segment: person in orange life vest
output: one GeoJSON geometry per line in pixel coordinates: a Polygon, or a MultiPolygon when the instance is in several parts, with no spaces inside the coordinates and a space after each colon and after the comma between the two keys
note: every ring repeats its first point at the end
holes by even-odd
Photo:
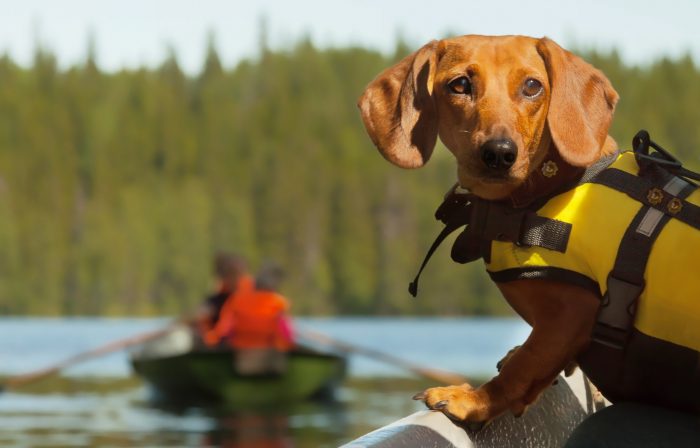
{"type": "Polygon", "coordinates": [[[290,319],[288,312],[290,306],[288,300],[277,292],[280,284],[284,277],[284,271],[276,264],[268,263],[261,268],[255,280],[255,288],[245,292],[237,293],[230,298],[230,308],[223,310],[227,317],[232,317],[232,324],[227,335],[228,344],[237,350],[254,349],[271,349],[281,352],[287,352],[293,345],[293,333],[290,319]]]}
{"type": "Polygon", "coordinates": [[[200,311],[199,328],[202,339],[207,345],[215,345],[220,339],[217,335],[216,328],[219,323],[223,307],[226,302],[232,294],[239,289],[244,288],[246,283],[251,284],[252,281],[247,273],[247,266],[245,260],[240,256],[225,252],[220,252],[216,254],[214,261],[214,271],[217,281],[217,287],[216,292],[206,298],[200,311]]]}

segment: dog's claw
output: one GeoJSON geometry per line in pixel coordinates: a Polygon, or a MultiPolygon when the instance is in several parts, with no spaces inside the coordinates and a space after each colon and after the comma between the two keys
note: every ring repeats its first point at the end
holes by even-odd
{"type": "Polygon", "coordinates": [[[574,361],[572,361],[565,367],[564,371],[565,377],[569,377],[574,374],[577,368],[578,368],[578,364],[574,361]]]}
{"type": "Polygon", "coordinates": [[[434,409],[441,410],[445,408],[448,404],[448,402],[447,400],[443,400],[436,403],[431,407],[434,409]]]}
{"type": "Polygon", "coordinates": [[[425,398],[425,391],[421,391],[423,392],[419,392],[414,395],[413,395],[412,399],[415,400],[424,400],[425,398]]]}
{"type": "Polygon", "coordinates": [[[481,421],[483,422],[464,422],[463,424],[466,429],[473,432],[477,432],[484,428],[486,424],[486,422],[481,421]]]}

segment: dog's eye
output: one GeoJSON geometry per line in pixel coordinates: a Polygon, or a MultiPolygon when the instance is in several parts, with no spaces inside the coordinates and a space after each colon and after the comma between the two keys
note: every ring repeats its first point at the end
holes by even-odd
{"type": "Polygon", "coordinates": [[[451,92],[456,94],[471,95],[472,91],[472,87],[471,82],[468,77],[464,76],[459,76],[461,77],[456,78],[448,83],[448,86],[451,92]]]}
{"type": "Polygon", "coordinates": [[[524,83],[522,88],[522,92],[526,97],[533,98],[539,95],[543,91],[543,87],[540,81],[533,78],[528,78],[524,83]]]}

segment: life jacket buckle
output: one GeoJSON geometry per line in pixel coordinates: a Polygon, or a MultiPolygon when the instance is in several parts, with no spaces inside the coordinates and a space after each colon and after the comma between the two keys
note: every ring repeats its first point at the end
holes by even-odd
{"type": "Polygon", "coordinates": [[[610,273],[607,280],[607,291],[604,295],[592,333],[592,340],[599,343],[616,349],[623,350],[633,327],[638,299],[645,287],[644,281],[640,284],[628,281],[610,273]]]}

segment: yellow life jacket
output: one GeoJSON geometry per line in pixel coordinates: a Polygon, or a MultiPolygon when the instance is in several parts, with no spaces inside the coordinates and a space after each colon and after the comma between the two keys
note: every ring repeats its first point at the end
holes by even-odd
{"type": "MultiPolygon", "coordinates": [[[[509,242],[493,241],[491,249],[491,260],[486,265],[487,271],[497,282],[525,278],[546,278],[587,285],[603,296],[607,290],[607,282],[623,237],[633,219],[643,205],[626,194],[597,183],[584,183],[551,199],[537,211],[537,215],[572,224],[566,252],[560,252],[536,246],[519,246],[509,242]]],[[[700,232],[686,223],[672,218],[660,233],[651,250],[645,273],[645,286],[639,298],[634,327],[647,335],[700,351],[700,272],[693,274],[700,261],[700,232]]],[[[639,167],[632,152],[621,153],[611,167],[637,176],[639,167]]],[[[685,200],[700,206],[700,190],[696,190],[685,200]]]]}

